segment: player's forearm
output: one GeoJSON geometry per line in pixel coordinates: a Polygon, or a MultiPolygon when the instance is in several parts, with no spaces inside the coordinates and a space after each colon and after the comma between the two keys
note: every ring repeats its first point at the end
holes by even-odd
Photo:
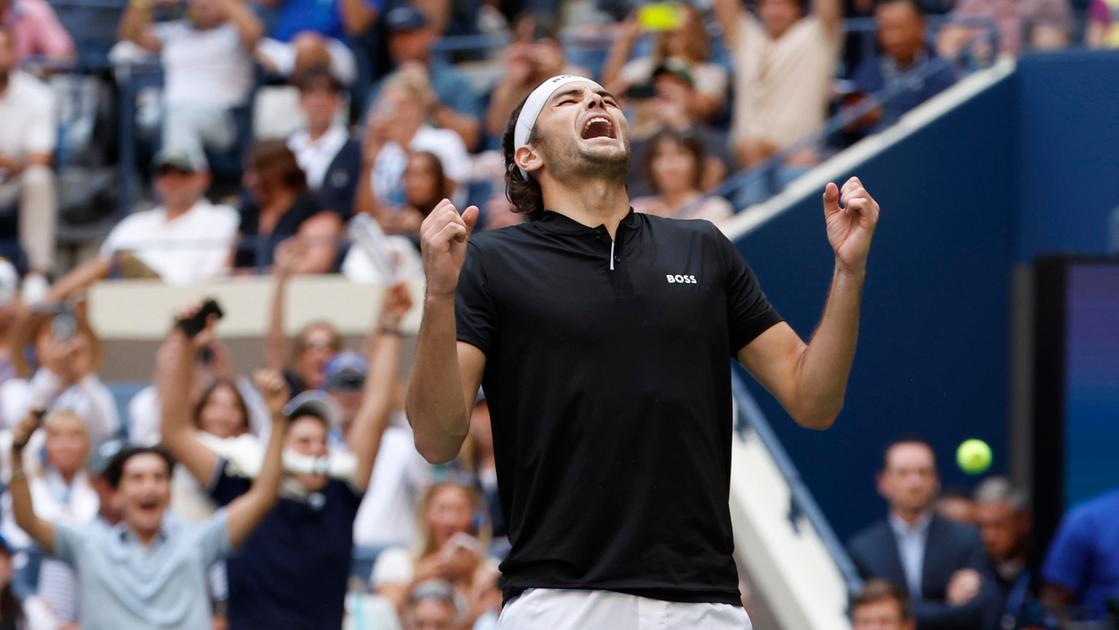
{"type": "Polygon", "coordinates": [[[852,272],[836,268],[826,305],[818,328],[801,356],[797,372],[797,421],[807,428],[824,429],[830,427],[842,408],[857,341],[860,303],[866,271],[852,272]]]}
{"type": "Polygon", "coordinates": [[[454,296],[427,297],[411,376],[406,397],[406,411],[414,430],[416,447],[429,462],[436,463],[446,462],[456,456],[466,435],[469,426],[458,363],[454,308],[454,296]]]}

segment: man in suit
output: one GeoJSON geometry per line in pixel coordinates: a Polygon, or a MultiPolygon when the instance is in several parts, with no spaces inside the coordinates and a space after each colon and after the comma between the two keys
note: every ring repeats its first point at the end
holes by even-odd
{"type": "Polygon", "coordinates": [[[986,626],[989,621],[990,584],[983,578],[984,550],[978,534],[973,528],[946,520],[934,514],[932,504],[939,486],[934,453],[928,444],[918,439],[906,439],[892,443],[885,451],[883,469],[877,477],[878,491],[891,506],[888,517],[857,534],[849,544],[850,555],[863,579],[880,578],[909,594],[919,630],[975,630],[986,626]]]}

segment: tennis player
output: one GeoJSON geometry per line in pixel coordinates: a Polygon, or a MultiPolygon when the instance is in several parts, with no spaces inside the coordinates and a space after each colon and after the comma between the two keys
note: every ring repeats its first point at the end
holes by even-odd
{"type": "Polygon", "coordinates": [[[508,197],[530,219],[525,224],[471,236],[479,213],[473,205],[461,213],[446,200],[425,219],[421,231],[427,286],[424,315],[406,405],[419,451],[432,463],[455,458],[468,431],[469,412],[481,383],[491,411],[500,496],[513,549],[501,565],[504,603],[498,626],[507,629],[750,628],[750,620],[741,605],[728,504],[732,430],[730,357],[736,357],[802,427],[826,429],[840,412],[856,345],[860,296],[879,207],[857,178],[825,187],[823,200],[827,237],[835,253],[835,269],[822,321],[807,345],[776,313],[736,248],[710,222],[663,219],[632,212],[625,184],[631,153],[626,120],[613,95],[584,77],[556,76],[537,87],[513,114],[503,139],[508,197]]]}

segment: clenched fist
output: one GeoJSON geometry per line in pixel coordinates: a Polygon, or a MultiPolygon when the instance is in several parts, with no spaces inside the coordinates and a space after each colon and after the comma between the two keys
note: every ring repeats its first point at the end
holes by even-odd
{"type": "Polygon", "coordinates": [[[427,294],[431,297],[453,297],[457,286],[458,279],[463,263],[469,237],[478,220],[479,212],[477,206],[470,206],[461,214],[449,200],[445,199],[425,219],[420,229],[422,254],[427,284],[427,294]]]}

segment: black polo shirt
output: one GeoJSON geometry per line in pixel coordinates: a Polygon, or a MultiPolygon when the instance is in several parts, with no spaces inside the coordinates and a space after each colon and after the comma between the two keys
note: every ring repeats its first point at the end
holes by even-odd
{"type": "Polygon", "coordinates": [[[779,320],[736,248],[709,222],[664,219],[630,212],[619,226],[613,246],[605,227],[589,228],[553,211],[527,224],[477,234],[470,240],[458,289],[456,309],[458,339],[478,347],[487,356],[483,384],[491,412],[499,489],[512,549],[500,568],[506,601],[528,588],[601,589],[672,601],[740,603],[728,504],[732,425],[729,357],[779,320]]]}

